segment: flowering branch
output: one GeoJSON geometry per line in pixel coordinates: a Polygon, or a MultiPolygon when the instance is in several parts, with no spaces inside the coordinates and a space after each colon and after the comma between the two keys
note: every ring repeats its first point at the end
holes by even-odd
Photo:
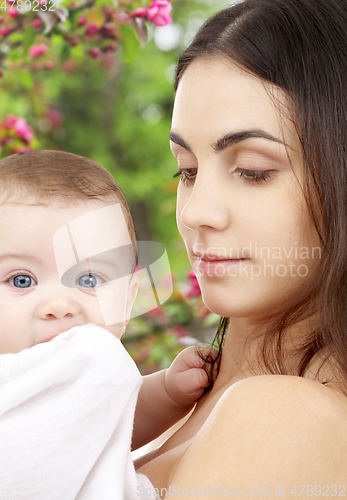
{"type": "Polygon", "coordinates": [[[95,4],[95,0],[88,0],[75,7],[71,7],[69,13],[70,11],[70,15],[74,13],[91,7],[95,4]]]}
{"type": "Polygon", "coordinates": [[[3,123],[0,123],[0,153],[5,153],[5,157],[9,154],[16,153],[23,151],[29,151],[33,150],[32,146],[34,139],[33,129],[29,126],[24,118],[11,115],[8,115],[5,119],[3,123]]]}
{"type": "Polygon", "coordinates": [[[157,26],[164,26],[172,23],[173,21],[171,16],[172,6],[169,0],[154,0],[148,8],[139,8],[135,10],[133,14],[135,17],[144,18],[152,22],[157,26]]]}
{"type": "Polygon", "coordinates": [[[152,23],[156,26],[163,26],[172,23],[171,11],[172,6],[169,0],[154,0],[145,8],[134,8],[135,1],[121,2],[116,6],[110,5],[105,5],[104,0],[86,0],[79,4],[74,1],[66,0],[4,0],[0,7],[0,77],[5,70],[26,69],[33,70],[50,69],[71,57],[80,57],[84,52],[94,59],[114,53],[123,45],[127,63],[135,57],[141,43],[145,43],[147,39],[146,22],[152,23]],[[51,42],[54,34],[54,44],[51,42]],[[73,48],[79,46],[78,50],[73,48]],[[79,11],[81,15],[77,17],[79,11]]]}

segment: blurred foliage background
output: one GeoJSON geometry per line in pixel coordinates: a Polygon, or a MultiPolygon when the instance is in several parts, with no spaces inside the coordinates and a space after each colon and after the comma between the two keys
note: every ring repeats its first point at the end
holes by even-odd
{"type": "MultiPolygon", "coordinates": [[[[122,340],[143,373],[166,367],[177,353],[186,345],[212,340],[219,318],[207,310],[201,300],[200,292],[196,279],[192,273],[183,242],[178,232],[175,217],[177,179],[172,179],[178,168],[170,152],[168,139],[174,95],[173,86],[174,69],[179,55],[192,39],[197,29],[211,14],[231,4],[223,0],[172,0],[173,23],[160,28],[148,22],[148,41],[143,48],[120,47],[115,53],[107,54],[102,60],[94,58],[82,51],[80,46],[72,47],[58,60],[45,60],[40,64],[4,70],[1,79],[0,122],[4,123],[8,115],[25,118],[33,137],[30,146],[36,149],[59,149],[91,158],[111,172],[125,194],[133,214],[138,240],[160,241],[166,246],[174,282],[174,292],[170,300],[161,307],[145,315],[131,320],[122,340]]],[[[9,153],[3,139],[2,157],[9,153]]],[[[58,43],[57,36],[52,34],[51,44],[58,43]]]]}

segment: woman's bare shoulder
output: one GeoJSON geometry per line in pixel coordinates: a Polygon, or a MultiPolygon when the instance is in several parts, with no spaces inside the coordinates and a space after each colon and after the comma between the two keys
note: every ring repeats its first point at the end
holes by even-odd
{"type": "Polygon", "coordinates": [[[287,375],[260,375],[243,379],[237,382],[228,388],[220,399],[218,404],[226,406],[230,404],[234,405],[237,403],[243,405],[263,403],[260,407],[266,412],[268,407],[266,402],[277,405],[279,411],[285,407],[286,412],[292,410],[300,413],[303,417],[310,418],[315,411],[322,419],[327,416],[330,421],[332,416],[339,418],[339,416],[343,417],[344,422],[346,418],[347,406],[347,396],[342,393],[335,384],[324,385],[318,381],[300,377],[287,375]]]}
{"type": "MultiPolygon", "coordinates": [[[[262,375],[244,379],[234,384],[226,390],[207,420],[186,450],[170,478],[170,483],[185,488],[193,488],[197,485],[214,485],[216,497],[218,489],[238,488],[240,493],[247,496],[246,488],[269,488],[264,494],[274,498],[281,493],[276,493],[276,487],[286,486],[286,494],[290,494],[291,488],[302,486],[297,492],[302,497],[312,496],[312,491],[301,485],[314,485],[321,486],[323,496],[323,485],[338,485],[347,488],[345,465],[347,450],[347,398],[337,391],[312,380],[292,376],[276,375],[262,375]]],[[[347,494],[340,489],[337,493],[329,490],[326,494],[347,494]]]]}

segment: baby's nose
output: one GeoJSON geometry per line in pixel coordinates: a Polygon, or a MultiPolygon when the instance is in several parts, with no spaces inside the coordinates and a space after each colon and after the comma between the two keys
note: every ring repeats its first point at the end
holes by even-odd
{"type": "Polygon", "coordinates": [[[79,304],[70,294],[65,292],[66,293],[55,293],[43,300],[39,308],[39,317],[42,319],[56,319],[69,318],[76,316],[80,311],[81,313],[81,308],[79,304]]]}

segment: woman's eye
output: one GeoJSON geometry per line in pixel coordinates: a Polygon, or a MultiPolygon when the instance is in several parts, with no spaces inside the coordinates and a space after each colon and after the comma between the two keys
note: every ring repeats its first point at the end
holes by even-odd
{"type": "MultiPolygon", "coordinates": [[[[265,171],[251,170],[236,168],[233,173],[237,174],[239,177],[243,177],[244,180],[249,183],[258,183],[269,180],[273,175],[275,175],[274,171],[265,171]]],[[[197,168],[189,168],[191,169],[179,170],[173,177],[181,175],[181,179],[184,185],[190,186],[194,184],[197,173],[197,168]]]]}
{"type": "Polygon", "coordinates": [[[180,175],[181,175],[181,179],[182,183],[188,186],[192,185],[194,184],[197,170],[196,168],[188,168],[190,169],[180,170],[173,176],[174,178],[180,175]]]}
{"type": "Polygon", "coordinates": [[[99,276],[92,274],[83,274],[77,281],[79,286],[89,288],[94,288],[99,285],[105,282],[102,280],[99,276]],[[99,284],[98,282],[99,279],[99,284]]]}
{"type": "Polygon", "coordinates": [[[16,287],[21,288],[29,288],[32,284],[37,285],[37,283],[31,276],[23,274],[21,274],[15,276],[8,280],[9,283],[16,287]]]}
{"type": "Polygon", "coordinates": [[[240,177],[243,177],[246,182],[253,183],[261,183],[261,182],[269,180],[275,173],[272,171],[265,171],[249,170],[238,168],[236,168],[234,172],[236,174],[240,177]]]}

